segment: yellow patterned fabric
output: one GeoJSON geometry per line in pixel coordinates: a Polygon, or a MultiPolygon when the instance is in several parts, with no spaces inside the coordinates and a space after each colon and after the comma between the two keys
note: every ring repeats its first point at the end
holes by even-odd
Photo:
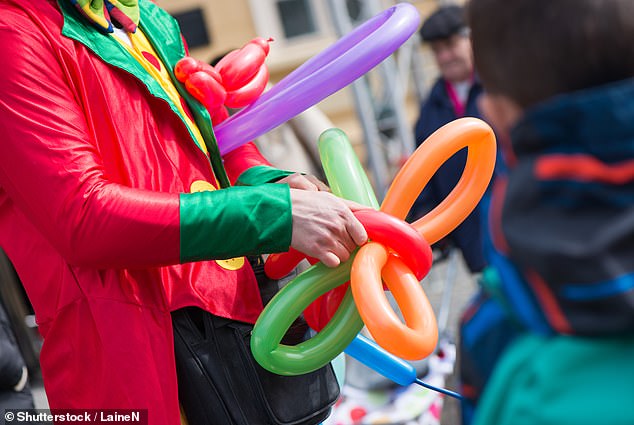
{"type": "Polygon", "coordinates": [[[193,120],[182,99],[172,81],[168,72],[142,31],[139,29],[134,33],[128,33],[131,45],[122,40],[118,35],[111,34],[121,45],[125,47],[128,51],[161,86],[165,92],[177,107],[181,115],[192,133],[197,140],[199,146],[207,153],[204,141],[200,132],[193,120]]]}

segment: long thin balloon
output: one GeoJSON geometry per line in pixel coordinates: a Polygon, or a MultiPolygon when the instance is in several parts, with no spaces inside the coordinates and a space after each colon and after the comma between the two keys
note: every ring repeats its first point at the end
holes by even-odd
{"type": "MultiPolygon", "coordinates": [[[[460,118],[440,128],[421,144],[396,175],[381,206],[381,211],[391,214],[400,219],[404,219],[411,206],[431,177],[445,161],[463,148],[468,147],[467,162],[461,178],[450,194],[433,210],[411,225],[430,243],[434,243],[457,227],[476,206],[486,189],[494,169],[496,148],[494,132],[487,124],[477,118],[460,118]]],[[[396,262],[385,262],[388,252],[387,247],[371,242],[360,248],[354,261],[351,273],[351,288],[358,311],[370,333],[381,347],[401,358],[412,360],[423,358],[432,352],[437,339],[435,317],[426,303],[411,303],[414,289],[423,299],[424,293],[413,277],[396,262]],[[381,277],[393,293],[406,322],[401,322],[384,295],[381,277]],[[390,281],[399,284],[390,286],[390,281]]]]}
{"type": "Polygon", "coordinates": [[[431,385],[417,378],[417,373],[415,368],[409,363],[385,351],[375,343],[359,333],[345,350],[345,353],[349,355],[368,367],[372,369],[396,383],[403,386],[409,385],[415,383],[424,387],[461,400],[463,397],[458,393],[431,385]]]}
{"type": "Polygon", "coordinates": [[[366,205],[378,210],[379,204],[367,176],[352,147],[346,134],[340,129],[333,128],[325,131],[319,136],[318,148],[322,165],[332,192],[336,196],[366,205]]]}
{"type": "Polygon", "coordinates": [[[418,29],[420,22],[420,15],[415,7],[408,3],[402,3],[388,9],[372,18],[296,69],[252,104],[218,125],[214,129],[220,152],[224,154],[287,121],[327,97],[348,85],[384,60],[406,41],[418,29]]]}

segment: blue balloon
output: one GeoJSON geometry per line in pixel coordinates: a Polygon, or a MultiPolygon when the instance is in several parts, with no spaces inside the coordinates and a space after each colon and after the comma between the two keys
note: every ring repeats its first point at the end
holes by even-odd
{"type": "Polygon", "coordinates": [[[384,350],[371,340],[359,333],[344,351],[349,355],[370,368],[398,384],[403,386],[413,384],[417,378],[416,370],[411,364],[396,356],[384,350]]]}
{"type": "Polygon", "coordinates": [[[375,342],[358,333],[355,338],[347,347],[344,352],[370,368],[398,384],[403,386],[415,383],[431,390],[462,400],[462,396],[455,392],[428,384],[417,378],[417,373],[413,365],[381,348],[375,342]]]}

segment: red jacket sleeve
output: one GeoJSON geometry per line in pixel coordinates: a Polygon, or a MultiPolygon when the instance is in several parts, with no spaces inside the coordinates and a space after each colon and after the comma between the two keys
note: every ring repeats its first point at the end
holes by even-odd
{"type": "Polygon", "coordinates": [[[3,52],[0,56],[0,69],[4,70],[0,83],[0,190],[4,190],[14,204],[71,264],[113,267],[130,267],[151,265],[174,264],[179,263],[179,193],[162,193],[131,188],[108,180],[84,114],[71,89],[57,55],[66,53],[54,53],[49,41],[41,32],[24,30],[19,22],[13,26],[0,26],[0,44],[3,52]]]}

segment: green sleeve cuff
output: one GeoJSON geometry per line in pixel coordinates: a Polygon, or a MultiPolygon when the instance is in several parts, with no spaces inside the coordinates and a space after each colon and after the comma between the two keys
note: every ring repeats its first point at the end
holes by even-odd
{"type": "Polygon", "coordinates": [[[285,177],[294,173],[290,171],[281,170],[276,168],[264,165],[258,165],[250,168],[244,171],[239,177],[236,182],[236,185],[245,186],[255,186],[267,183],[275,182],[285,177]]]}
{"type": "Polygon", "coordinates": [[[290,246],[292,231],[292,222],[290,192],[288,185],[282,184],[266,184],[255,187],[233,187],[209,192],[181,193],[180,198],[180,258],[183,263],[193,261],[230,258],[245,255],[287,251],[290,246]]]}

